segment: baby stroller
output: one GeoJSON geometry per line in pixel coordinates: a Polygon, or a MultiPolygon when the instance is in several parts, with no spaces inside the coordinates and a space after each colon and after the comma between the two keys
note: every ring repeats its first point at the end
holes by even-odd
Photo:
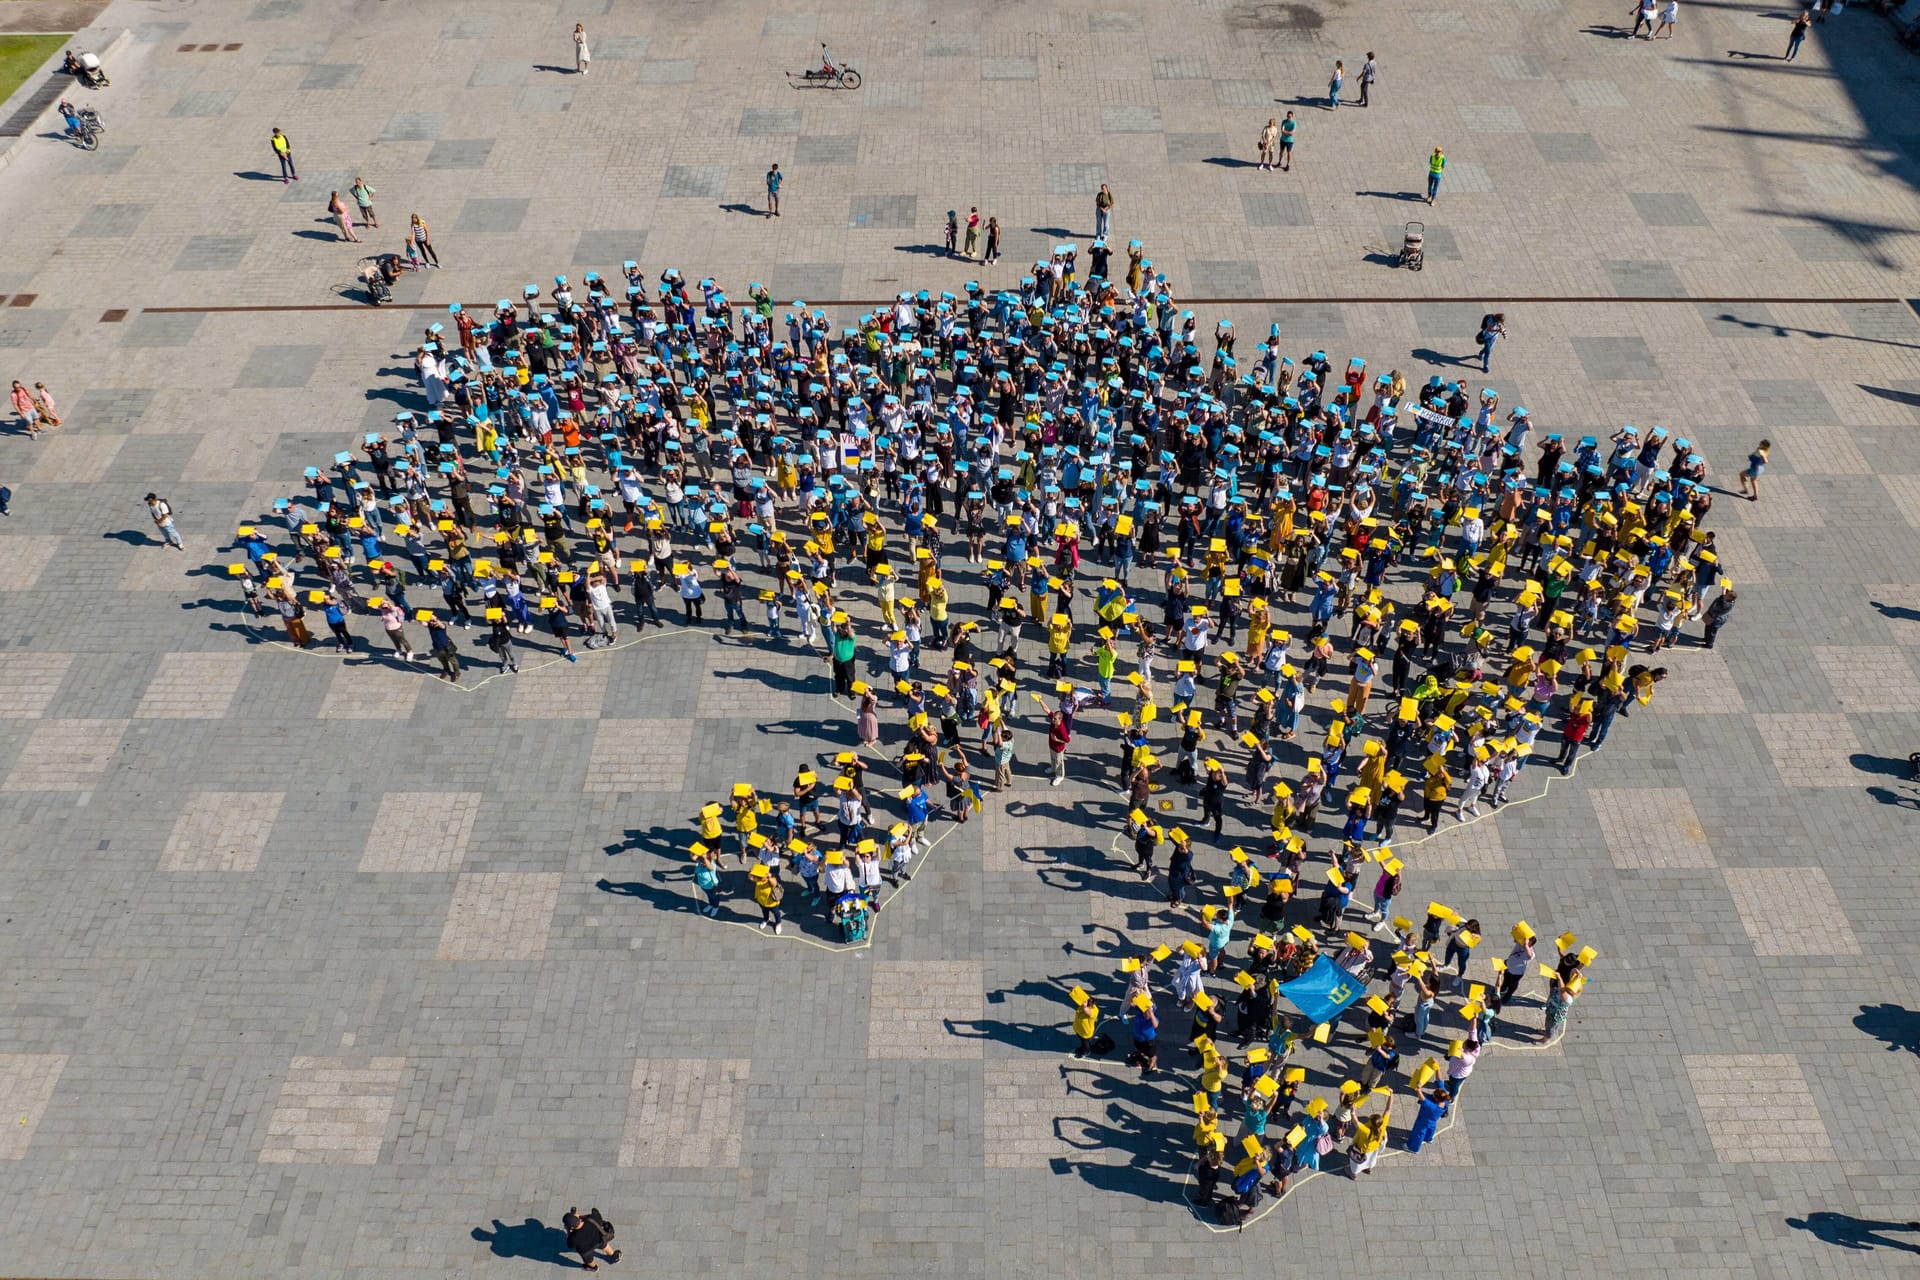
{"type": "Polygon", "coordinates": [[[834,905],[833,914],[835,921],[840,925],[844,942],[851,943],[865,941],[868,937],[871,912],[867,899],[862,894],[850,892],[841,894],[834,905]]]}
{"type": "Polygon", "coordinates": [[[1417,271],[1422,269],[1424,261],[1424,222],[1406,222],[1404,239],[1398,265],[1417,271]]]}

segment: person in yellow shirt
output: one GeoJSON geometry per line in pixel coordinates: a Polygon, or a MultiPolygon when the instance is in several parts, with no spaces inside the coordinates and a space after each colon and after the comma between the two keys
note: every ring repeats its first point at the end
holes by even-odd
{"type": "Polygon", "coordinates": [[[1079,1005],[1076,1010],[1073,1021],[1073,1032],[1079,1042],[1073,1056],[1077,1058],[1086,1058],[1091,1054],[1100,1016],[1099,1007],[1089,999],[1085,1004],[1079,1005]]]}
{"type": "Polygon", "coordinates": [[[1371,1173],[1385,1147],[1393,1099],[1389,1093],[1383,1111],[1370,1122],[1363,1119],[1356,1126],[1348,1158],[1348,1176],[1355,1179],[1362,1173],[1371,1173]]]}

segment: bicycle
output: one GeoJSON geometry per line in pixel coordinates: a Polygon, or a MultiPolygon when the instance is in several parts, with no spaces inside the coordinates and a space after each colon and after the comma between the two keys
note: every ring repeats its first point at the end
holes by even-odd
{"type": "Polygon", "coordinates": [[[822,43],[822,63],[819,68],[799,72],[801,81],[849,89],[857,89],[861,83],[861,74],[850,66],[843,64],[834,64],[831,60],[827,45],[822,43]]]}
{"type": "Polygon", "coordinates": [[[105,133],[105,126],[97,112],[90,107],[73,110],[63,103],[69,123],[66,136],[83,150],[92,151],[98,148],[100,136],[105,133]]]}

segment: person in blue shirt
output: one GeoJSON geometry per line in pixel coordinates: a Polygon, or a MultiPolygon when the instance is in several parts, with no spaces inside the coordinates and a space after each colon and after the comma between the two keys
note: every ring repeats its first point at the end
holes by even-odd
{"type": "Polygon", "coordinates": [[[1438,1122],[1447,1114],[1452,1097],[1445,1087],[1435,1087],[1422,1095],[1416,1117],[1408,1135],[1406,1149],[1410,1153],[1417,1153],[1436,1136],[1438,1122]]]}
{"type": "Polygon", "coordinates": [[[779,199],[783,178],[777,163],[771,165],[766,177],[766,187],[768,216],[780,216],[779,199]]]}
{"type": "Polygon", "coordinates": [[[1135,998],[1135,1008],[1131,1018],[1131,1025],[1134,1047],[1127,1059],[1128,1065],[1138,1065],[1141,1079],[1147,1078],[1154,1068],[1157,1049],[1158,1019],[1152,1004],[1151,997],[1143,993],[1135,998]]]}

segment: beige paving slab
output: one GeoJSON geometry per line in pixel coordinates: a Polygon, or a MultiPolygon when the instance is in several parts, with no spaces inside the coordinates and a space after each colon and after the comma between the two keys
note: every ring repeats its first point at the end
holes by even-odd
{"type": "Polygon", "coordinates": [[[510,719],[548,719],[567,718],[598,719],[612,669],[607,661],[589,661],[573,663],[559,662],[537,668],[526,668],[515,678],[507,712],[510,719]]]}
{"type": "MultiPolygon", "coordinates": [[[[58,428],[34,443],[32,461],[26,472],[26,479],[37,484],[60,483],[93,484],[101,482],[124,442],[124,436],[83,433],[67,428],[58,428]]],[[[153,529],[143,507],[126,516],[128,527],[147,532],[153,529]]]]}
{"type": "Polygon", "coordinates": [[[38,721],[0,791],[84,791],[94,788],[117,752],[130,721],[123,719],[45,719],[38,721]]]}
{"type": "Polygon", "coordinates": [[[1784,1054],[1685,1055],[1685,1070],[1716,1157],[1722,1163],[1814,1163],[1836,1159],[1833,1143],[1796,1057],[1784,1054]]]}
{"type": "Polygon", "coordinates": [[[73,654],[49,653],[21,650],[0,653],[0,717],[20,719],[37,719],[45,713],[73,661],[73,654]]]}
{"type": "Polygon", "coordinates": [[[256,870],[285,798],[285,792],[237,792],[195,791],[173,827],[162,856],[161,869],[172,872],[244,872],[256,870]]]}
{"type": "Polygon", "coordinates": [[[1850,758],[1862,748],[1850,721],[1844,713],[1765,713],[1755,715],[1754,721],[1783,785],[1791,787],[1819,787],[1848,788],[1861,786],[1861,776],[1850,758]]]}
{"type": "Polygon", "coordinates": [[[736,1168],[741,1164],[751,1063],[746,1059],[641,1059],[635,1064],[618,1159],[620,1168],[672,1169],[677,1168],[717,1169],[736,1168]]]}
{"type": "Polygon", "coordinates": [[[1761,494],[1757,501],[1740,503],[1738,507],[1740,524],[1750,529],[1791,529],[1824,527],[1826,521],[1797,476],[1769,474],[1761,479],[1761,494]]]}
{"type": "Polygon", "coordinates": [[[164,655],[135,712],[136,719],[223,719],[246,673],[251,653],[171,653],[164,655]]]}
{"type": "Polygon", "coordinates": [[[383,796],[357,870],[364,872],[411,873],[444,873],[458,870],[485,795],[475,792],[390,792],[383,796]]]}
{"type": "Polygon", "coordinates": [[[1620,869],[1664,869],[1714,867],[1715,861],[1708,839],[1686,790],[1661,788],[1597,789],[1589,796],[1612,862],[1620,869]]]}
{"type": "Polygon", "coordinates": [[[38,1127],[54,1097],[57,1086],[68,1060],[67,1054],[0,1053],[0,1119],[0,1160],[17,1161],[26,1158],[38,1127]]]}
{"type": "Polygon", "coordinates": [[[208,432],[202,436],[183,470],[181,480],[187,482],[220,482],[253,481],[259,477],[263,465],[277,444],[278,434],[268,432],[223,432],[208,432]]]}
{"type": "MultiPolygon", "coordinates": [[[[1742,714],[1747,710],[1746,700],[1728,666],[1725,654],[1717,647],[1713,650],[1689,647],[1677,654],[1669,664],[1670,675],[1659,687],[1659,692],[1647,710],[1659,716],[1742,714]]],[[[1736,626],[1741,620],[1737,611],[1729,627],[1736,626]]]]}
{"type": "Polygon", "coordinates": [[[1815,648],[1814,655],[1824,677],[1835,696],[1835,705],[1843,711],[1863,713],[1908,713],[1920,711],[1920,684],[1916,683],[1912,666],[1904,653],[1877,645],[1821,646],[1815,648]]]}
{"type": "Polygon", "coordinates": [[[542,958],[563,879],[561,873],[466,873],[459,876],[440,941],[437,958],[449,961],[524,961],[542,958]]]}
{"type": "Polygon", "coordinates": [[[598,723],[582,790],[588,793],[608,793],[681,790],[685,789],[691,720],[603,720],[598,723]]]}
{"type": "Polygon", "coordinates": [[[336,667],[318,713],[319,719],[376,720],[398,721],[411,718],[421,689],[428,679],[424,668],[413,669],[370,663],[347,663],[336,667]]]}
{"type": "Polygon", "coordinates": [[[407,1061],[401,1057],[352,1058],[336,1057],[294,1057],[289,1064],[259,1158],[262,1163],[344,1165],[372,1165],[378,1161],[407,1061]]]}
{"type": "Polygon", "coordinates": [[[0,590],[17,591],[30,589],[37,585],[42,572],[58,550],[62,539],[54,535],[10,535],[0,541],[0,590]]]}
{"type": "Polygon", "coordinates": [[[1449,812],[1442,817],[1439,831],[1429,837],[1422,824],[1403,821],[1393,847],[1408,868],[1424,872],[1498,872],[1510,869],[1508,854],[1497,821],[1483,803],[1481,820],[1463,825],[1454,820],[1450,801],[1449,812]]]}
{"type": "Polygon", "coordinates": [[[1727,868],[1722,871],[1744,928],[1760,956],[1824,956],[1861,954],[1861,946],[1825,870],[1818,867],[1782,868],[1727,868]]]}
{"type": "Polygon", "coordinates": [[[1042,1053],[985,1063],[985,1156],[988,1169],[1046,1169],[1057,1159],[1113,1164],[1125,1160],[1124,1152],[1107,1144],[1109,1090],[1125,1081],[1113,1063],[1077,1062],[1066,1056],[1042,1053]]]}

